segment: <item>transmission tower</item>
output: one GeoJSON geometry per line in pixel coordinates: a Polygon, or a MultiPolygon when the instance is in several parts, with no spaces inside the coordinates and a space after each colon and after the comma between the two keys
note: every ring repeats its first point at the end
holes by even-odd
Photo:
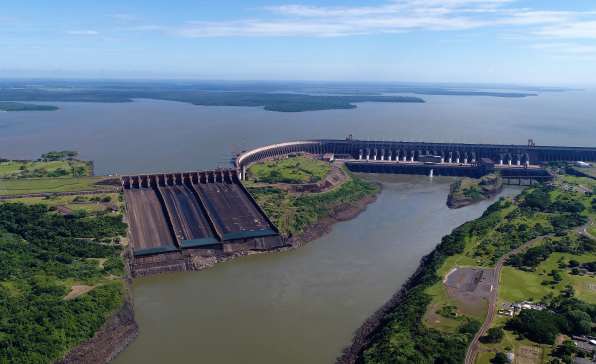
{"type": "Polygon", "coordinates": [[[4,175],[0,174],[0,195],[3,194],[7,194],[7,191],[2,178],[3,176],[4,175]]]}

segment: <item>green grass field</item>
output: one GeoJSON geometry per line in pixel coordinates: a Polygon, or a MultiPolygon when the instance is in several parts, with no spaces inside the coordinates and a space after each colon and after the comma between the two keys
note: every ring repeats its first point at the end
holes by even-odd
{"type": "Polygon", "coordinates": [[[96,212],[101,210],[101,207],[98,205],[93,204],[93,205],[73,204],[69,204],[71,205],[65,205],[65,207],[70,209],[74,211],[75,210],[83,210],[87,212],[87,213],[91,213],[96,212]]]}
{"type": "Polygon", "coordinates": [[[266,162],[260,162],[251,167],[250,172],[260,178],[269,178],[277,181],[288,180],[294,183],[299,183],[303,182],[312,175],[315,179],[321,179],[331,172],[330,167],[323,161],[309,159],[299,156],[295,158],[290,158],[278,161],[266,162]],[[274,174],[272,177],[272,171],[274,174]]]}
{"type": "MultiPolygon", "coordinates": [[[[23,203],[29,205],[36,204],[59,205],[66,205],[73,201],[77,196],[75,195],[70,195],[66,196],[57,196],[50,199],[46,199],[45,197],[32,197],[22,198],[6,199],[0,200],[0,203],[4,202],[19,203],[23,203]]],[[[98,194],[88,195],[82,196],[88,199],[94,197],[98,197],[102,198],[107,196],[111,197],[111,201],[109,202],[119,205],[123,203],[118,201],[119,193],[108,193],[104,194],[98,194]]]]}
{"type": "MultiPolygon", "coordinates": [[[[35,162],[37,161],[29,162],[24,164],[12,161],[10,162],[0,162],[0,175],[2,175],[4,179],[13,179],[18,177],[25,178],[68,178],[73,177],[72,170],[72,166],[66,161],[35,162]],[[48,173],[59,173],[55,175],[48,175],[48,173]],[[61,168],[61,173],[55,172],[61,168]],[[27,169],[22,170],[23,167],[27,169]]],[[[84,169],[80,172],[82,176],[88,176],[90,172],[90,168],[85,164],[78,164],[84,169]]]]}
{"type": "MultiPolygon", "coordinates": [[[[519,340],[519,336],[513,333],[513,331],[508,330],[504,330],[506,336],[499,342],[495,343],[481,342],[480,346],[491,350],[495,349],[504,353],[513,352],[517,357],[520,352],[521,346],[529,347],[540,348],[541,352],[538,358],[537,364],[543,364],[548,362],[553,359],[552,355],[552,347],[548,345],[535,343],[527,339],[519,340]],[[505,350],[506,346],[513,350],[505,350]]],[[[491,363],[490,361],[496,354],[479,351],[474,364],[491,363]]],[[[508,319],[506,318],[495,318],[490,327],[503,327],[508,319]]],[[[521,362],[518,356],[516,362],[521,362]]]]}
{"type": "Polygon", "coordinates": [[[116,189],[116,186],[92,186],[93,184],[102,180],[102,178],[60,178],[56,179],[44,179],[30,180],[26,179],[10,180],[5,180],[4,183],[7,191],[7,195],[23,194],[44,193],[66,192],[85,191],[100,189],[116,189]]]}
{"type": "MultiPolygon", "coordinates": [[[[26,164],[27,168],[31,170],[36,169],[45,169],[48,171],[53,171],[59,168],[68,169],[68,164],[64,161],[52,161],[50,162],[31,162],[26,164]]],[[[15,173],[20,173],[21,171],[20,169],[23,164],[14,162],[0,162],[0,174],[15,173]]]]}
{"type": "Polygon", "coordinates": [[[567,284],[571,284],[575,290],[575,297],[590,303],[596,303],[596,291],[589,291],[589,284],[596,284],[596,278],[588,275],[583,276],[579,275],[572,275],[570,267],[564,270],[558,269],[558,261],[561,256],[565,256],[565,262],[574,259],[583,263],[596,261],[596,256],[590,255],[579,256],[566,253],[552,253],[549,258],[536,268],[536,272],[530,272],[524,271],[507,266],[503,267],[500,277],[499,298],[500,299],[510,302],[533,299],[537,302],[544,296],[552,292],[557,297],[567,284]],[[555,289],[551,288],[551,284],[544,286],[540,284],[543,280],[553,280],[550,276],[542,274],[544,269],[548,273],[554,269],[559,270],[564,280],[554,285],[555,289]]]}
{"type": "Polygon", "coordinates": [[[596,237],[596,226],[592,225],[594,226],[591,226],[586,229],[587,233],[595,237],[596,237]]]}

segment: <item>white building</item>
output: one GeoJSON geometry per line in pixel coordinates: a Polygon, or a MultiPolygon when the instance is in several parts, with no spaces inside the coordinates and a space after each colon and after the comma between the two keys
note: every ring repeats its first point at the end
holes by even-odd
{"type": "Polygon", "coordinates": [[[575,162],[575,166],[583,168],[587,168],[590,167],[590,164],[580,161],[576,161],[578,162],[575,162]]]}

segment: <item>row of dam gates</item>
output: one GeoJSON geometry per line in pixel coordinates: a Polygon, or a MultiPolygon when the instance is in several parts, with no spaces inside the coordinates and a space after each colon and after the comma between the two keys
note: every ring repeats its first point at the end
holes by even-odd
{"type": "Polygon", "coordinates": [[[308,140],[279,143],[253,149],[240,154],[236,159],[236,165],[240,168],[256,161],[272,156],[298,152],[306,152],[314,154],[325,154],[330,153],[349,159],[361,161],[400,161],[407,162],[420,161],[422,156],[436,156],[440,158],[442,163],[475,163],[484,158],[490,159],[499,165],[537,165],[543,162],[560,161],[596,161],[596,148],[551,146],[475,144],[453,143],[405,142],[377,141],[333,140],[308,140]]]}
{"type": "Polygon", "coordinates": [[[125,193],[128,216],[132,232],[134,252],[134,258],[131,262],[131,271],[133,276],[139,276],[192,269],[188,267],[190,257],[215,257],[243,251],[265,251],[283,246],[279,230],[243,186],[235,169],[221,170],[122,176],[121,180],[125,193]]]}
{"type": "Polygon", "coordinates": [[[235,160],[236,168],[188,172],[130,175],[121,177],[133,239],[134,257],[130,264],[133,276],[139,276],[192,269],[193,257],[218,257],[240,252],[273,250],[286,245],[278,229],[241,183],[249,164],[272,157],[301,152],[319,155],[332,154],[344,160],[347,168],[354,172],[434,175],[478,177],[497,169],[505,179],[545,181],[552,176],[537,165],[541,162],[558,161],[596,161],[596,148],[517,146],[466,144],[363,141],[341,140],[311,140],[286,142],[261,147],[241,153],[235,160]]]}

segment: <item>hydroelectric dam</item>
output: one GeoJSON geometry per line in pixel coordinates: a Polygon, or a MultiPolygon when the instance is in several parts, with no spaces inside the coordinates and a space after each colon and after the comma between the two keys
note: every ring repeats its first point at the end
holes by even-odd
{"type": "Polygon", "coordinates": [[[249,166],[253,163],[270,158],[304,152],[321,158],[341,160],[351,172],[409,174],[444,176],[477,177],[499,170],[504,180],[526,180],[543,182],[552,178],[551,174],[539,166],[540,163],[558,161],[596,161],[596,148],[548,146],[536,146],[531,141],[526,145],[509,145],[373,141],[357,141],[350,138],[343,140],[312,140],[277,143],[243,152],[234,159],[235,167],[215,170],[131,175],[121,177],[132,234],[134,254],[130,262],[132,276],[140,276],[202,268],[235,255],[279,249],[287,245],[279,230],[242,184],[249,166]]]}

